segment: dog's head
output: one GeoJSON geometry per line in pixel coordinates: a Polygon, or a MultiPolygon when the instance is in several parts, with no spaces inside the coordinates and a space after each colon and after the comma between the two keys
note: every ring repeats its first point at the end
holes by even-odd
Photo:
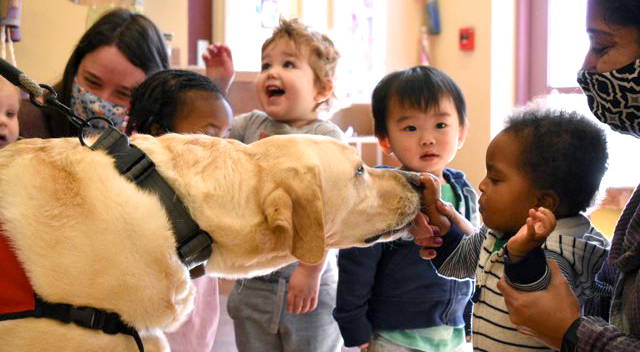
{"type": "Polygon", "coordinates": [[[403,173],[394,170],[374,169],[366,166],[358,156],[355,149],[328,137],[301,135],[273,136],[252,144],[251,148],[255,150],[259,162],[266,163],[263,185],[262,207],[269,226],[279,237],[287,239],[292,255],[304,263],[318,263],[322,258],[326,248],[341,248],[370,245],[376,241],[392,240],[412,221],[420,207],[419,196],[403,173]]]}
{"type": "Polygon", "coordinates": [[[329,137],[302,135],[273,136],[245,146],[237,141],[206,137],[167,134],[156,139],[146,136],[136,136],[134,142],[148,153],[165,179],[172,185],[202,229],[213,237],[213,253],[207,265],[207,272],[234,277],[245,277],[266,273],[295,260],[311,264],[320,262],[327,248],[341,248],[370,245],[374,241],[390,240],[414,218],[420,207],[419,195],[400,171],[372,169],[363,164],[354,148],[329,137]]]}

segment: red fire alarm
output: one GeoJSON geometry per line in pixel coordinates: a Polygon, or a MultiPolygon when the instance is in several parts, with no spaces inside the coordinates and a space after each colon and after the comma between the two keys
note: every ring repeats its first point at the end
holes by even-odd
{"type": "Polygon", "coordinates": [[[459,46],[462,51],[473,51],[474,49],[474,28],[472,27],[468,27],[460,29],[459,46]]]}

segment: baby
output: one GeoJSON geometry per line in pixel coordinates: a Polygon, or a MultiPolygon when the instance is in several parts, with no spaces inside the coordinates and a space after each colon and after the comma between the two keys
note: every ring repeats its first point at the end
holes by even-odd
{"type": "Polygon", "coordinates": [[[19,130],[18,113],[20,105],[20,90],[4,78],[0,77],[0,148],[4,147],[9,144],[17,140],[19,135],[19,130]]]}
{"type": "MultiPolygon", "coordinates": [[[[542,343],[519,332],[509,318],[505,302],[497,287],[498,280],[505,274],[508,282],[520,289],[531,291],[544,289],[551,279],[545,258],[556,260],[577,296],[582,302],[597,291],[595,277],[607,254],[608,242],[583,213],[592,204],[607,166],[607,148],[605,134],[594,122],[575,112],[529,107],[513,114],[507,121],[505,128],[491,141],[486,154],[486,175],[479,185],[481,194],[479,204],[484,226],[476,233],[463,237],[460,232],[471,233],[475,232],[449,207],[438,207],[455,224],[449,232],[449,223],[430,207],[427,212],[430,221],[448,235],[441,238],[416,235],[416,244],[435,248],[422,248],[423,257],[433,257],[433,250],[438,252],[432,262],[441,275],[458,278],[476,277],[477,284],[474,296],[473,328],[475,349],[486,351],[547,351],[542,343]]],[[[433,181],[425,180],[427,188],[434,189],[433,181]]]]}

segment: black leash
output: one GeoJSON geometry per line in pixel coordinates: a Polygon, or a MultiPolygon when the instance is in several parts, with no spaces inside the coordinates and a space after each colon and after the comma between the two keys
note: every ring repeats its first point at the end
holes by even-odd
{"type": "MultiPolygon", "coordinates": [[[[48,85],[38,84],[19,70],[0,58],[0,74],[17,86],[28,92],[32,103],[39,108],[52,108],[64,114],[72,124],[79,128],[79,138],[82,146],[87,146],[83,132],[100,119],[107,124],[107,128],[90,148],[94,150],[102,150],[115,159],[118,171],[141,188],[151,191],[158,195],[170,219],[177,245],[176,250],[181,261],[189,269],[199,266],[208,259],[212,252],[211,246],[213,242],[208,233],[202,230],[190,215],[187,208],[175,192],[158,173],[153,162],[142,150],[130,143],[128,137],[114,128],[113,123],[103,116],[95,116],[86,120],[74,113],[71,109],[60,102],[54,89],[48,85]]],[[[144,347],[138,333],[134,328],[123,322],[117,313],[90,307],[76,307],[68,304],[46,302],[36,295],[36,309],[33,317],[48,317],[67,323],[72,322],[80,326],[100,330],[108,334],[124,333],[133,337],[140,351],[144,352],[144,347]]]]}

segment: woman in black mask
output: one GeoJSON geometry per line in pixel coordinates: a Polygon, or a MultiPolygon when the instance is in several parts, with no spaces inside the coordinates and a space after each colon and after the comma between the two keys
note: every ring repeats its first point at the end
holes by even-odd
{"type": "MultiPolygon", "coordinates": [[[[640,351],[640,185],[634,193],[622,214],[616,227],[608,262],[619,272],[612,300],[609,322],[597,317],[582,316],[578,302],[554,260],[549,262],[553,280],[545,291],[525,292],[515,290],[503,278],[498,286],[505,298],[511,319],[523,333],[535,336],[553,348],[563,351],[640,351]]],[[[590,41],[590,48],[578,76],[578,82],[587,96],[590,109],[600,121],[610,126],[613,130],[640,138],[640,0],[588,0],[587,21],[587,31],[590,41]]],[[[638,151],[630,151],[629,157],[633,159],[638,151]]]]}

